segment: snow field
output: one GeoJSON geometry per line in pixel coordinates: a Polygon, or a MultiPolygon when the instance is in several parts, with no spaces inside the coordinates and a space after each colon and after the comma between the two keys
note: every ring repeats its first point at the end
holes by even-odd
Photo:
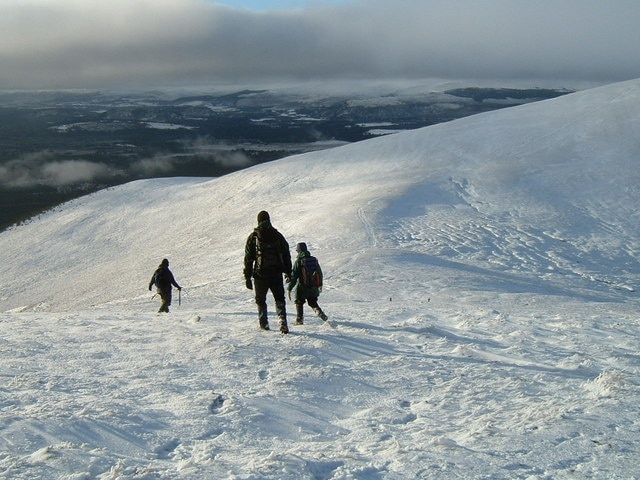
{"type": "MultiPolygon", "coordinates": [[[[0,358],[0,478],[112,479],[350,479],[463,478],[521,479],[632,478],[637,474],[640,363],[638,301],[640,235],[638,218],[640,146],[634,133],[640,125],[640,83],[633,81],[261,165],[217,179],[163,179],[134,182],[73,201],[0,235],[0,358]],[[325,324],[307,309],[304,326],[291,325],[290,335],[259,331],[252,293],[244,288],[242,261],[244,242],[264,208],[292,245],[305,240],[327,274],[320,304],[331,319],[325,324]],[[184,287],[180,306],[175,292],[171,314],[157,315],[158,301],[146,287],[161,258],[168,257],[177,280],[184,287]]],[[[275,326],[273,300],[269,299],[271,322],[275,326]]]]}

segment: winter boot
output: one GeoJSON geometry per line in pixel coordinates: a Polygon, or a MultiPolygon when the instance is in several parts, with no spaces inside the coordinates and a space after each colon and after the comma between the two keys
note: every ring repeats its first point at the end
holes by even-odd
{"type": "Polygon", "coordinates": [[[264,330],[269,330],[269,326],[266,306],[261,307],[260,305],[258,308],[258,312],[259,324],[260,328],[264,330]]]}
{"type": "Polygon", "coordinates": [[[326,314],[324,313],[320,307],[316,307],[318,308],[314,308],[314,312],[324,321],[326,321],[328,318],[326,314]]]}
{"type": "Polygon", "coordinates": [[[298,302],[298,303],[294,304],[296,305],[296,320],[295,324],[298,325],[303,325],[303,304],[298,302]]]}
{"type": "Polygon", "coordinates": [[[289,331],[286,318],[280,317],[280,332],[284,334],[288,334],[289,332],[289,331]]]}

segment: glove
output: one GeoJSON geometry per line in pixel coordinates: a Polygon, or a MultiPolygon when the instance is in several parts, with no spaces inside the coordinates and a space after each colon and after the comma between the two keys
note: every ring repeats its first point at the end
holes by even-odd
{"type": "Polygon", "coordinates": [[[151,284],[149,287],[149,291],[152,291],[152,287],[151,284]]]}
{"type": "Polygon", "coordinates": [[[285,284],[286,283],[290,283],[291,281],[291,280],[290,276],[285,274],[284,277],[285,284]]]}
{"type": "Polygon", "coordinates": [[[177,286],[177,290],[180,291],[182,290],[182,287],[179,286],[178,288],[177,286]]]}
{"type": "Polygon", "coordinates": [[[253,290],[253,286],[252,283],[251,278],[246,278],[245,280],[246,288],[250,290],[253,290]]]}

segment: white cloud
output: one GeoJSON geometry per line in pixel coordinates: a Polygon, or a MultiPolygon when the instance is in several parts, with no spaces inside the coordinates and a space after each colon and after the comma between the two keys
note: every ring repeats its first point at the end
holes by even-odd
{"type": "Polygon", "coordinates": [[[107,165],[102,163],[83,160],[62,160],[56,159],[54,154],[48,151],[40,151],[10,161],[0,167],[0,186],[12,188],[27,188],[39,185],[57,187],[86,182],[90,182],[95,180],[114,176],[118,173],[107,165]]]}
{"type": "Polygon", "coordinates": [[[145,176],[165,174],[170,173],[174,168],[174,158],[166,155],[160,155],[152,158],[142,159],[133,163],[130,168],[133,173],[137,173],[145,176]]]}
{"type": "Polygon", "coordinates": [[[68,185],[77,183],[93,181],[94,179],[107,176],[111,174],[111,169],[107,165],[100,163],[81,160],[68,160],[49,163],[43,166],[41,172],[46,183],[52,185],[68,185]]]}

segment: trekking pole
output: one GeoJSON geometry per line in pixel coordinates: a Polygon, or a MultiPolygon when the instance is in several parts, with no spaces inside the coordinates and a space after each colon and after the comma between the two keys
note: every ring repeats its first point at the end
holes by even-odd
{"type": "Polygon", "coordinates": [[[179,307],[181,304],[181,289],[178,290],[179,294],[179,307]]]}

